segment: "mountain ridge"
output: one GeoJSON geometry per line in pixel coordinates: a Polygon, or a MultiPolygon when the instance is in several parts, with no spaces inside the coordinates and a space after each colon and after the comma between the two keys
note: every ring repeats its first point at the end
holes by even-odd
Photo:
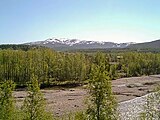
{"type": "Polygon", "coordinates": [[[155,49],[159,49],[160,47],[160,39],[157,40],[156,40],[149,42],[139,43],[132,45],[131,45],[126,48],[139,49],[144,49],[148,48],[155,49]]]}
{"type": "Polygon", "coordinates": [[[116,43],[112,42],[98,41],[89,41],[85,40],[73,39],[62,38],[58,38],[52,37],[54,38],[45,39],[47,40],[34,42],[24,43],[27,45],[36,45],[43,46],[55,49],[56,50],[64,50],[79,49],[94,49],[92,48],[96,49],[99,48],[103,49],[110,48],[125,48],[130,45],[136,43],[131,42],[127,43],[116,43]]]}
{"type": "Polygon", "coordinates": [[[70,50],[74,50],[81,49],[79,50],[88,49],[118,49],[123,49],[124,48],[137,50],[144,49],[160,49],[160,39],[154,41],[141,43],[128,42],[124,43],[104,42],[106,41],[91,41],[75,39],[59,38],[52,37],[54,38],[50,38],[43,41],[39,41],[33,42],[25,43],[25,45],[36,45],[51,48],[55,50],[62,51],[70,50]]]}

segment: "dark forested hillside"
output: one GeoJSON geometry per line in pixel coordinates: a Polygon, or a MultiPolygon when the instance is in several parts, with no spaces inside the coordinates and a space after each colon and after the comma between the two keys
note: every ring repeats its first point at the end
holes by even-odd
{"type": "Polygon", "coordinates": [[[5,49],[9,49],[18,50],[22,50],[26,51],[32,49],[43,48],[41,46],[31,45],[17,44],[19,45],[13,44],[3,44],[5,45],[0,45],[0,49],[3,49],[1,50],[5,49]]]}
{"type": "Polygon", "coordinates": [[[155,40],[157,41],[148,42],[136,44],[133,44],[127,47],[128,48],[141,49],[149,48],[156,49],[160,49],[160,40],[155,40]]]}

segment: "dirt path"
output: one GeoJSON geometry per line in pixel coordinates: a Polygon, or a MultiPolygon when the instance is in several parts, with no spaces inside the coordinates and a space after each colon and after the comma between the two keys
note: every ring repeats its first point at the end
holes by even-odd
{"type": "MultiPolygon", "coordinates": [[[[85,103],[84,105],[85,98],[90,94],[88,94],[86,89],[83,89],[83,87],[76,87],[78,88],[62,89],[58,89],[42,90],[42,93],[44,93],[46,101],[47,101],[47,109],[52,112],[53,112],[54,115],[59,116],[66,114],[70,112],[75,112],[81,110],[83,110],[85,107],[85,103]]],[[[134,98],[142,96],[152,91],[155,86],[160,83],[160,75],[154,75],[152,76],[134,77],[128,78],[124,78],[118,79],[113,81],[112,84],[113,91],[116,97],[118,102],[126,101],[134,98]]],[[[17,91],[13,93],[17,101],[17,105],[20,106],[23,101],[25,96],[26,96],[26,92],[24,91],[17,91]]]]}

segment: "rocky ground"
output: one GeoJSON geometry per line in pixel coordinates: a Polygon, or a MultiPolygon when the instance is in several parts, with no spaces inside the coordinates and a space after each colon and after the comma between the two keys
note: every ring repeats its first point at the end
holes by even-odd
{"type": "MultiPolygon", "coordinates": [[[[160,83],[160,75],[153,75],[151,76],[134,77],[128,78],[124,78],[118,79],[113,81],[112,84],[113,91],[119,103],[119,109],[121,113],[123,120],[126,120],[130,118],[132,119],[130,120],[137,119],[136,113],[137,114],[141,111],[141,107],[143,104],[144,97],[140,97],[152,92],[156,85],[160,83]]],[[[59,116],[60,116],[67,113],[79,111],[85,109],[85,103],[84,105],[85,100],[89,94],[88,95],[87,89],[84,89],[84,87],[79,87],[75,88],[58,88],[46,89],[42,90],[42,93],[44,93],[45,98],[47,102],[47,109],[51,111],[54,115],[59,116]]],[[[15,97],[17,102],[17,105],[20,106],[23,101],[25,96],[26,96],[26,92],[24,91],[15,91],[14,94],[15,97]]]]}
{"type": "Polygon", "coordinates": [[[140,117],[140,113],[142,113],[144,108],[144,105],[146,101],[146,99],[149,94],[143,96],[142,97],[138,97],[130,100],[119,103],[119,107],[118,108],[120,115],[121,120],[140,120],[139,115],[140,117]]]}

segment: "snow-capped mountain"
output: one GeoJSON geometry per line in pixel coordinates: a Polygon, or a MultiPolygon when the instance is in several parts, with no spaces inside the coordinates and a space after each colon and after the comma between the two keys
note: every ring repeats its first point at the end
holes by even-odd
{"type": "Polygon", "coordinates": [[[26,43],[28,45],[36,45],[43,46],[55,49],[56,50],[64,50],[79,49],[94,49],[101,48],[99,49],[116,48],[123,48],[127,47],[132,44],[135,44],[131,42],[132,43],[121,43],[107,42],[91,41],[83,40],[73,39],[59,38],[61,39],[55,38],[50,38],[43,41],[41,41],[26,43]]]}

